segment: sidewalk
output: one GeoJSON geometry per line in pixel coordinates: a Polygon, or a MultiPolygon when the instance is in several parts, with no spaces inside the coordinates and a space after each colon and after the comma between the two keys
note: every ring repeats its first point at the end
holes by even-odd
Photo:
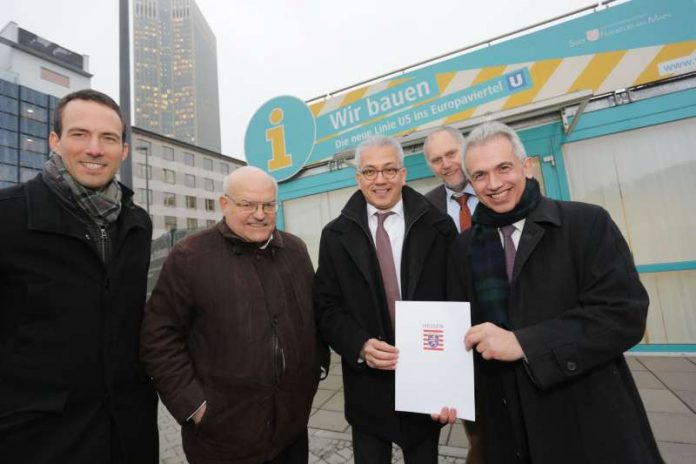
{"type": "MultiPolygon", "coordinates": [[[[696,462],[696,357],[628,356],[628,362],[648,413],[653,430],[663,457],[667,464],[692,464],[696,462]]],[[[309,424],[310,446],[310,464],[353,464],[350,428],[345,420],[343,410],[343,394],[340,359],[334,354],[330,374],[327,379],[321,382],[314,400],[309,424]]],[[[186,464],[180,442],[179,427],[164,408],[160,405],[160,443],[162,464],[186,464]]],[[[468,445],[461,423],[443,428],[440,440],[440,463],[464,464],[468,445]]],[[[393,463],[404,463],[398,448],[393,457],[393,463]]]]}

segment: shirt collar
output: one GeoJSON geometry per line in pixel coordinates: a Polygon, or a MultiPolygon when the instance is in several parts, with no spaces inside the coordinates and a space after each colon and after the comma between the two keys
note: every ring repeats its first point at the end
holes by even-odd
{"type": "Polygon", "coordinates": [[[473,188],[469,182],[467,182],[466,186],[462,192],[456,192],[445,185],[443,184],[445,188],[446,192],[446,197],[449,199],[453,198],[453,195],[461,193],[465,193],[469,195],[470,196],[476,196],[475,192],[473,188]]]}
{"type": "MultiPolygon", "coordinates": [[[[404,216],[403,207],[403,200],[401,197],[398,202],[390,209],[390,211],[402,217],[404,216]]],[[[384,212],[379,210],[375,207],[369,203],[367,203],[367,211],[368,219],[374,216],[375,213],[384,212]]]]}

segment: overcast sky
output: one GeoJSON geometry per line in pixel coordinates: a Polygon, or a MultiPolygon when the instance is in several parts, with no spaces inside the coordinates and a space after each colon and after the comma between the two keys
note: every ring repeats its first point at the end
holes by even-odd
{"type": "MultiPolygon", "coordinates": [[[[223,154],[243,158],[243,140],[248,120],[264,102],[278,95],[291,95],[306,100],[384,73],[585,7],[598,4],[587,0],[349,0],[196,0],[217,38],[222,150],[223,154]]],[[[89,55],[93,87],[118,98],[118,0],[0,0],[0,29],[9,21],[77,53],[89,55]]]]}

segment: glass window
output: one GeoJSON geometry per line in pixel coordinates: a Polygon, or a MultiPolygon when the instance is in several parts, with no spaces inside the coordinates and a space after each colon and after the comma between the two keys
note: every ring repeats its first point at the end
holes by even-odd
{"type": "Polygon", "coordinates": [[[177,227],[177,218],[172,216],[165,216],[164,218],[165,228],[168,232],[176,229],[177,227]]]}
{"type": "Polygon", "coordinates": [[[206,220],[206,225],[207,227],[211,227],[215,225],[216,223],[216,221],[214,220],[206,220]]]}
{"type": "Polygon", "coordinates": [[[21,116],[30,119],[41,122],[47,122],[48,115],[47,110],[31,104],[26,102],[21,102],[20,109],[21,116]]]}
{"type": "Polygon", "coordinates": [[[20,130],[22,133],[39,137],[46,138],[49,132],[47,123],[40,122],[27,119],[20,119],[20,130]]]}
{"type": "Polygon", "coordinates": [[[147,165],[143,163],[138,163],[137,166],[137,174],[136,172],[137,177],[141,178],[145,178],[146,173],[147,171],[147,177],[148,179],[152,179],[152,166],[147,165]]]}
{"type": "Polygon", "coordinates": [[[22,150],[31,151],[44,154],[48,152],[47,147],[48,149],[46,140],[40,138],[28,136],[21,134],[20,137],[20,146],[22,150]]]}
{"type": "Polygon", "coordinates": [[[18,100],[2,95],[0,95],[0,109],[4,112],[9,113],[13,115],[18,115],[18,100]]]}
{"type": "Polygon", "coordinates": [[[138,139],[135,148],[138,153],[142,156],[146,158],[152,155],[151,143],[149,141],[142,139],[138,139]]]}
{"type": "Polygon", "coordinates": [[[186,198],[186,207],[195,209],[196,208],[197,200],[195,196],[188,196],[188,195],[184,198],[186,198]]]}
{"type": "Polygon", "coordinates": [[[204,187],[206,191],[214,191],[214,183],[213,179],[206,178],[205,180],[204,178],[204,187]]]}
{"type": "Polygon", "coordinates": [[[190,174],[186,174],[185,181],[185,185],[188,187],[194,188],[196,187],[195,176],[190,174]]]}
{"type": "Polygon", "coordinates": [[[227,163],[221,162],[220,165],[220,172],[223,174],[229,174],[230,170],[229,166],[227,163]]]}
{"type": "Polygon", "coordinates": [[[162,146],[162,157],[166,160],[170,161],[174,161],[174,149],[171,147],[162,146]]]}
{"type": "Polygon", "coordinates": [[[20,151],[20,165],[37,169],[42,169],[47,159],[47,156],[43,154],[25,151],[20,151]]]}
{"type": "Polygon", "coordinates": [[[198,220],[195,218],[187,218],[187,228],[190,229],[194,229],[198,228],[198,220]]]}
{"type": "Polygon", "coordinates": [[[3,163],[15,165],[17,164],[18,157],[17,156],[18,154],[16,149],[4,146],[0,146],[0,163],[3,163]]]}
{"type": "Polygon", "coordinates": [[[205,209],[208,211],[215,211],[215,200],[211,199],[205,199],[205,209]]]}
{"type": "Polygon", "coordinates": [[[176,207],[176,195],[173,193],[168,192],[164,192],[164,197],[163,201],[165,206],[172,207],[176,207]]]}
{"type": "Polygon", "coordinates": [[[18,127],[18,119],[15,115],[11,115],[7,113],[0,112],[0,128],[15,132],[17,131],[18,127]]]}
{"type": "Polygon", "coordinates": [[[212,171],[213,169],[213,163],[212,159],[206,158],[204,158],[203,161],[203,166],[205,170],[212,171]]]}
{"type": "Polygon", "coordinates": [[[9,147],[13,148],[17,148],[17,134],[16,132],[0,129],[0,145],[9,147]]]}
{"type": "Polygon", "coordinates": [[[18,98],[18,92],[19,88],[18,85],[4,80],[0,80],[0,95],[5,95],[14,98],[18,98]]]}
{"type": "Polygon", "coordinates": [[[20,87],[20,99],[26,102],[33,103],[42,107],[48,107],[48,95],[42,93],[27,87],[20,87]]]}
{"type": "Polygon", "coordinates": [[[28,168],[21,168],[20,171],[20,182],[23,183],[28,181],[32,179],[38,174],[42,171],[28,168]]]}
{"type": "Polygon", "coordinates": [[[184,164],[185,164],[192,167],[195,165],[194,160],[194,155],[190,153],[186,153],[186,151],[183,155],[184,164]]]}
{"type": "Polygon", "coordinates": [[[149,189],[138,188],[137,191],[137,203],[141,204],[142,205],[149,204],[147,205],[152,205],[153,197],[152,191],[153,190],[149,189]]]}
{"type": "Polygon", "coordinates": [[[18,178],[18,174],[17,167],[12,165],[0,164],[0,181],[17,182],[18,178]]]}
{"type": "Polygon", "coordinates": [[[163,169],[165,183],[171,184],[175,184],[175,173],[173,170],[163,169]]]}

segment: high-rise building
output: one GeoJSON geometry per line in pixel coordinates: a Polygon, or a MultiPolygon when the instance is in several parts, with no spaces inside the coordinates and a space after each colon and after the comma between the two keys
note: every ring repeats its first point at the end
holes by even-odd
{"type": "Polygon", "coordinates": [[[22,28],[10,21],[0,32],[0,188],[27,181],[39,173],[46,161],[49,150],[48,139],[52,126],[52,115],[59,98],[73,91],[90,87],[91,75],[88,71],[88,56],[75,53],[22,28]]]}
{"type": "Polygon", "coordinates": [[[194,0],[135,0],[133,5],[135,126],[218,152],[221,148],[217,67],[216,38],[194,0]]]}

